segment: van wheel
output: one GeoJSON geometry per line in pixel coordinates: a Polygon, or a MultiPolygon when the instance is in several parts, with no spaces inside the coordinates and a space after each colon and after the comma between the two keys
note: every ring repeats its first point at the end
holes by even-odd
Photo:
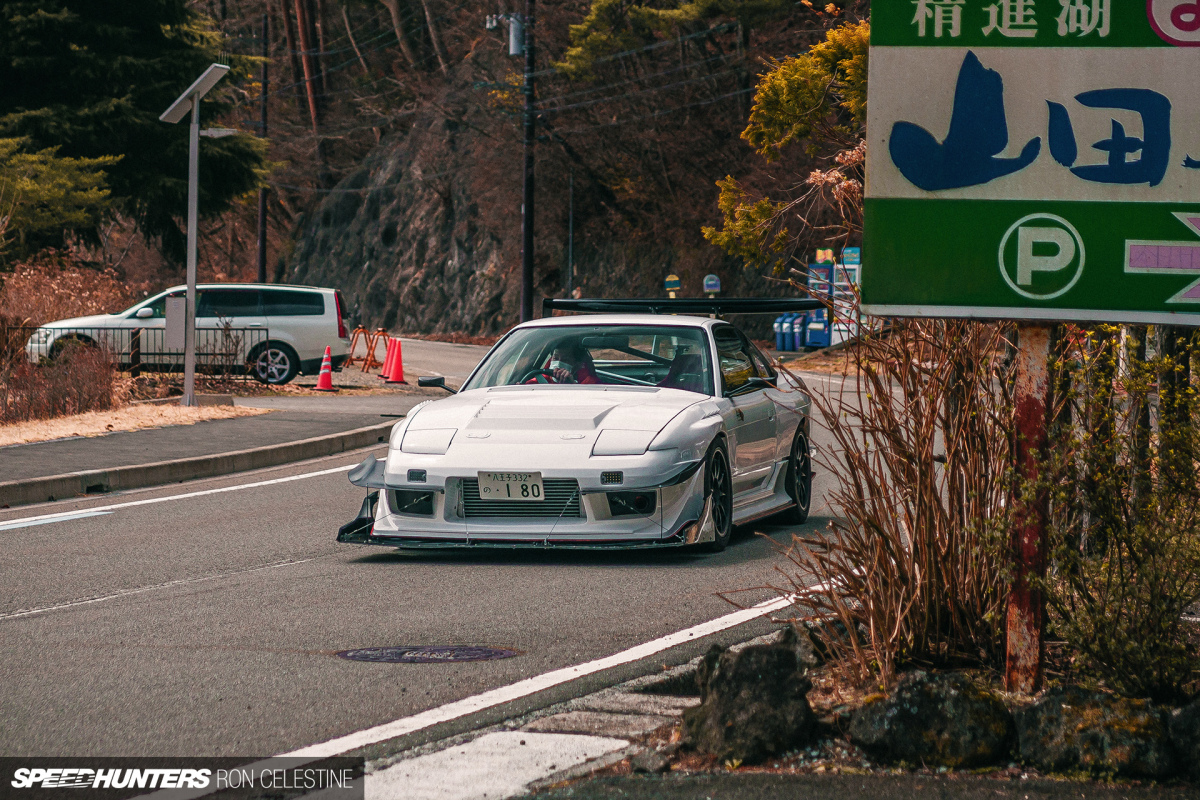
{"type": "Polygon", "coordinates": [[[283,385],[292,381],[299,371],[299,359],[295,351],[288,345],[276,342],[269,342],[252,351],[249,360],[250,369],[257,381],[269,385],[283,385]]]}

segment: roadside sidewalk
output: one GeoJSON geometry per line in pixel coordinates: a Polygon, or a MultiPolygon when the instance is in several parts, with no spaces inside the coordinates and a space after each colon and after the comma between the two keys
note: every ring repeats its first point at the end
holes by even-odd
{"type": "Polygon", "coordinates": [[[85,492],[135,488],[230,473],[359,448],[385,440],[390,426],[417,404],[437,395],[425,391],[355,397],[347,394],[325,397],[237,397],[235,405],[271,409],[272,413],[89,437],[79,437],[0,448],[0,506],[39,502],[85,492]]]}
{"type": "MultiPolygon", "coordinates": [[[[800,800],[890,800],[895,797],[928,800],[1138,800],[1156,798],[1175,800],[1200,797],[1200,790],[1192,784],[1117,783],[1027,775],[1017,766],[992,771],[944,773],[927,770],[891,769],[864,763],[862,770],[827,771],[824,766],[803,771],[771,769],[771,763],[759,769],[691,771],[667,757],[678,750],[678,729],[683,711],[700,703],[694,679],[700,658],[685,665],[621,683],[563,703],[381,759],[367,759],[365,789],[367,800],[498,800],[527,796],[540,800],[800,800]]],[[[774,633],[735,645],[733,649],[772,640],[774,633]]]]}

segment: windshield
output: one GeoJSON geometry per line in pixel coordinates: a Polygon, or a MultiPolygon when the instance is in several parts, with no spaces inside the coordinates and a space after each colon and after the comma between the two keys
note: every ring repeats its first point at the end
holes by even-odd
{"type": "Polygon", "coordinates": [[[700,328],[641,325],[571,326],[524,328],[505,338],[487,358],[463,390],[522,384],[595,384],[645,386],[679,389],[713,395],[713,383],[706,333],[700,328]]]}

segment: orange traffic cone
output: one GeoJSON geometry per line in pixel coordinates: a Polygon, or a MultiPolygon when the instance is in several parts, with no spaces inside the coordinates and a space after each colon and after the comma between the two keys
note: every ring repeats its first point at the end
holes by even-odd
{"type": "Polygon", "coordinates": [[[384,376],[386,383],[406,383],[404,376],[402,356],[401,343],[399,338],[394,338],[389,341],[389,347],[394,344],[394,353],[389,366],[385,367],[384,376]]]}
{"type": "Polygon", "coordinates": [[[394,340],[389,339],[386,344],[384,360],[379,377],[385,381],[390,373],[391,366],[394,356],[394,340]]]}
{"type": "Polygon", "coordinates": [[[331,353],[331,347],[327,346],[323,358],[315,390],[317,391],[330,392],[336,391],[332,384],[331,372],[332,374],[331,353]]]}

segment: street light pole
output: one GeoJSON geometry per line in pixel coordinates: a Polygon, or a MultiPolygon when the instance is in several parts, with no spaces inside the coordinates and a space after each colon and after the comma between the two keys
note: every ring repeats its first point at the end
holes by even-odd
{"type": "MultiPolygon", "coordinates": [[[[187,281],[184,353],[184,391],[181,400],[181,406],[197,406],[194,392],[195,364],[196,276],[198,221],[198,159],[200,130],[199,125],[199,102],[229,70],[229,66],[213,63],[160,117],[160,122],[180,123],[190,114],[191,118],[189,134],[189,170],[187,224],[187,250],[186,259],[187,281]]],[[[236,133],[232,130],[220,129],[205,134],[220,136],[236,133]]]]}
{"type": "Polygon", "coordinates": [[[186,278],[187,283],[185,329],[184,380],[182,406],[197,406],[194,390],[195,378],[195,351],[197,247],[198,225],[198,162],[199,140],[199,114],[200,98],[196,95],[192,100],[192,109],[189,136],[189,172],[187,226],[186,278]]]}

